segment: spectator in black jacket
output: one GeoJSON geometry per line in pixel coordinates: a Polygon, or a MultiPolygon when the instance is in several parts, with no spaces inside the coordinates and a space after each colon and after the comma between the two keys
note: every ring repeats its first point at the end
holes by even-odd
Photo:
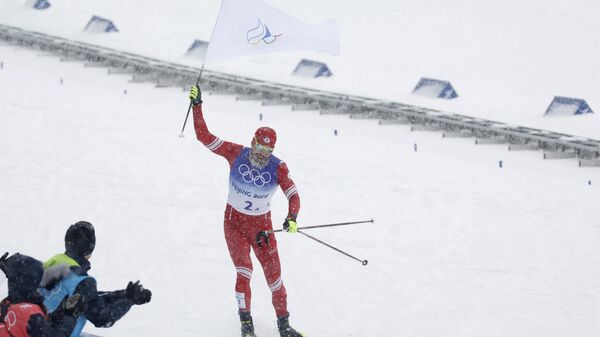
{"type": "Polygon", "coordinates": [[[79,295],[62,298],[57,310],[48,316],[43,302],[43,298],[38,292],[38,287],[44,271],[42,263],[36,259],[18,253],[9,257],[7,252],[0,258],[0,269],[6,276],[8,280],[8,296],[0,304],[0,337],[69,337],[75,325],[77,317],[83,308],[83,301],[79,295]]]}
{"type": "Polygon", "coordinates": [[[95,232],[92,224],[82,220],[70,226],[65,235],[65,253],[56,255],[44,264],[45,272],[41,284],[42,288],[41,292],[46,297],[44,302],[50,311],[57,307],[60,299],[66,295],[79,294],[83,299],[85,310],[78,320],[71,337],[78,337],[87,321],[89,321],[97,327],[110,327],[127,313],[133,305],[141,305],[151,301],[151,291],[145,288],[138,282],[130,282],[124,290],[108,292],[97,291],[96,280],[87,274],[91,267],[89,260],[95,247],[95,232]]]}

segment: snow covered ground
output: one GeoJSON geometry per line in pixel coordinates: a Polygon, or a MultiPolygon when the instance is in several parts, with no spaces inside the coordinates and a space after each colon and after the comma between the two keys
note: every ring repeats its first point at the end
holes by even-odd
{"type": "MultiPolygon", "coordinates": [[[[237,102],[230,96],[205,95],[205,113],[211,130],[224,139],[248,144],[256,127],[267,123],[280,134],[276,154],[287,162],[303,200],[299,225],[306,225],[375,218],[375,224],[310,231],[315,236],[370,262],[366,267],[300,235],[282,234],[278,238],[293,325],[311,337],[439,336],[482,337],[591,337],[600,335],[600,213],[596,204],[600,198],[600,169],[578,168],[575,160],[542,161],[540,152],[508,152],[505,145],[474,145],[472,139],[445,139],[435,132],[410,132],[407,126],[379,126],[375,121],[351,120],[344,116],[321,116],[316,112],[290,111],[289,107],[261,107],[258,102],[237,102]]],[[[124,288],[129,280],[140,280],[155,293],[151,304],[134,309],[112,328],[100,330],[88,326],[87,331],[109,337],[157,336],[239,336],[234,293],[235,271],[229,259],[222,231],[222,214],[226,200],[227,164],[197,142],[190,127],[183,139],[177,137],[188,104],[187,93],[175,88],[155,88],[150,84],[129,83],[126,75],[106,75],[106,70],[85,68],[81,63],[59,62],[57,58],[37,56],[37,52],[0,45],[3,68],[0,72],[0,249],[46,258],[63,249],[64,230],[77,220],[90,220],[96,227],[98,240],[91,266],[102,290],[124,288]]],[[[269,290],[256,262],[253,283],[253,312],[259,337],[277,336],[269,290]]],[[[281,192],[274,199],[273,217],[278,228],[288,208],[281,192]]]]}
{"type": "MultiPolygon", "coordinates": [[[[342,51],[339,56],[310,52],[298,52],[236,59],[216,66],[216,70],[284,83],[386,99],[494,120],[600,139],[600,118],[597,113],[593,115],[545,118],[541,117],[554,96],[568,96],[586,99],[593,110],[600,112],[600,92],[598,88],[600,48],[600,22],[596,19],[600,11],[600,2],[593,0],[490,0],[484,1],[462,0],[422,0],[418,1],[374,0],[370,1],[350,0],[268,0],[267,2],[309,23],[318,24],[329,18],[335,18],[341,26],[342,51]],[[431,77],[451,81],[460,95],[458,99],[448,101],[426,98],[410,94],[420,77],[431,77]],[[332,78],[313,80],[291,77],[290,73],[302,57],[327,62],[334,74],[332,78]]],[[[182,56],[195,38],[209,40],[219,10],[220,0],[141,1],[49,0],[53,4],[48,10],[37,11],[26,6],[26,0],[3,0],[0,4],[0,23],[142,54],[189,65],[200,66],[201,60],[191,60],[182,56]],[[81,31],[93,14],[113,19],[120,33],[103,35],[86,34],[81,31]]]]}

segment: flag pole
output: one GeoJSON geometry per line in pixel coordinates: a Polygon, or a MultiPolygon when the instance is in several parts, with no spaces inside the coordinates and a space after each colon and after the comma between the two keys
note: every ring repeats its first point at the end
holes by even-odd
{"type": "MultiPolygon", "coordinates": [[[[190,101],[185,119],[179,137],[182,138],[184,137],[184,132],[187,122],[192,106],[192,104],[191,99],[190,101]]],[[[201,78],[204,68],[204,62],[203,62],[201,67],[200,72],[195,85],[198,86],[200,82],[201,78]]]]}
{"type": "MultiPolygon", "coordinates": [[[[221,17],[224,4],[225,0],[222,0],[218,16],[212,31],[211,36],[209,42],[200,71],[199,75],[196,82],[196,86],[198,86],[199,85],[204,68],[211,45],[211,43],[213,40],[216,25],[217,25],[221,17]]],[[[186,115],[186,117],[181,130],[179,137],[182,138],[184,137],[184,132],[189,115],[190,112],[192,107],[192,102],[190,101],[186,115]]]]}

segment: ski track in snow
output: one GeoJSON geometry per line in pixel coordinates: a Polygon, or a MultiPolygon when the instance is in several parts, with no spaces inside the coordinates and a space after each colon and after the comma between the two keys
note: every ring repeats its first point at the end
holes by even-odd
{"type": "MultiPolygon", "coordinates": [[[[575,160],[542,161],[540,152],[508,152],[505,145],[475,146],[472,139],[445,139],[437,132],[410,132],[407,126],[380,126],[374,121],[349,120],[346,116],[321,116],[316,112],[292,111],[287,107],[261,107],[259,102],[236,102],[233,97],[204,94],[204,110],[210,130],[223,139],[248,145],[256,127],[266,124],[278,130],[277,155],[288,163],[302,200],[299,226],[374,218],[376,223],[310,231],[315,236],[369,262],[366,267],[302,236],[285,234],[278,236],[292,325],[310,336],[411,336],[415,337],[458,336],[498,337],[597,336],[600,332],[600,247],[600,214],[598,210],[600,169],[578,168],[575,160]]],[[[150,84],[129,84],[127,76],[107,75],[105,70],[84,68],[82,63],[60,63],[57,58],[36,56],[36,52],[0,45],[4,69],[0,70],[0,212],[2,249],[46,259],[63,249],[64,232],[69,224],[85,219],[95,224],[98,240],[91,267],[102,291],[124,288],[129,280],[139,280],[154,293],[151,304],[135,308],[111,329],[85,328],[88,332],[105,336],[238,336],[239,330],[234,293],[235,272],[223,238],[222,221],[227,191],[227,163],[196,141],[190,122],[184,139],[177,138],[188,102],[186,92],[176,88],[155,88],[150,84]]],[[[259,264],[254,260],[253,313],[258,336],[277,336],[270,294],[259,264]]],[[[274,198],[273,225],[279,229],[288,208],[282,192],[274,198]]]]}

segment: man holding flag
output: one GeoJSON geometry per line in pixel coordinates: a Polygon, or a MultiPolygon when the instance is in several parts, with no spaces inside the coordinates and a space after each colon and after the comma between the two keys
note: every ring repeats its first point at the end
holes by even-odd
{"type": "MultiPolygon", "coordinates": [[[[225,214],[224,229],[227,245],[237,273],[235,289],[241,325],[242,337],[256,337],[250,310],[251,300],[250,281],[253,270],[250,255],[251,248],[263,268],[272,296],[272,301],[277,317],[277,323],[281,337],[305,337],[290,326],[286,290],[281,278],[281,268],[275,236],[265,232],[272,229],[270,211],[271,199],[279,185],[288,200],[288,214],[283,224],[284,230],[294,234],[297,230],[296,218],[300,207],[299,195],[285,163],[272,154],[277,138],[274,130],[267,127],[257,129],[249,147],[224,141],[209,132],[203,117],[201,95],[199,87],[201,72],[196,85],[192,87],[189,95],[193,109],[194,125],[197,139],[213,152],[227,159],[230,168],[229,193],[225,214]]],[[[258,0],[222,0],[220,12],[202,66],[236,57],[304,49],[329,52],[339,54],[339,30],[337,24],[331,21],[316,27],[305,23],[258,0]]]]}
{"type": "Polygon", "coordinates": [[[251,307],[251,295],[250,282],[253,270],[250,254],[251,247],[264,270],[267,282],[272,293],[272,301],[277,317],[277,323],[281,337],[303,337],[289,325],[289,313],[287,309],[287,293],[281,277],[281,268],[275,236],[263,232],[272,229],[270,206],[272,197],[279,186],[284,192],[289,204],[288,213],[283,225],[288,232],[295,233],[297,229],[296,219],[300,206],[300,201],[295,184],[290,177],[286,164],[272,154],[276,141],[276,134],[273,129],[266,127],[257,128],[250,148],[222,140],[210,133],[203,117],[201,95],[197,85],[191,88],[190,97],[193,104],[193,117],[197,139],[213,152],[227,159],[230,167],[229,194],[225,212],[224,229],[226,242],[237,273],[235,289],[241,323],[242,337],[255,337],[253,322],[250,311],[251,307]]]}

